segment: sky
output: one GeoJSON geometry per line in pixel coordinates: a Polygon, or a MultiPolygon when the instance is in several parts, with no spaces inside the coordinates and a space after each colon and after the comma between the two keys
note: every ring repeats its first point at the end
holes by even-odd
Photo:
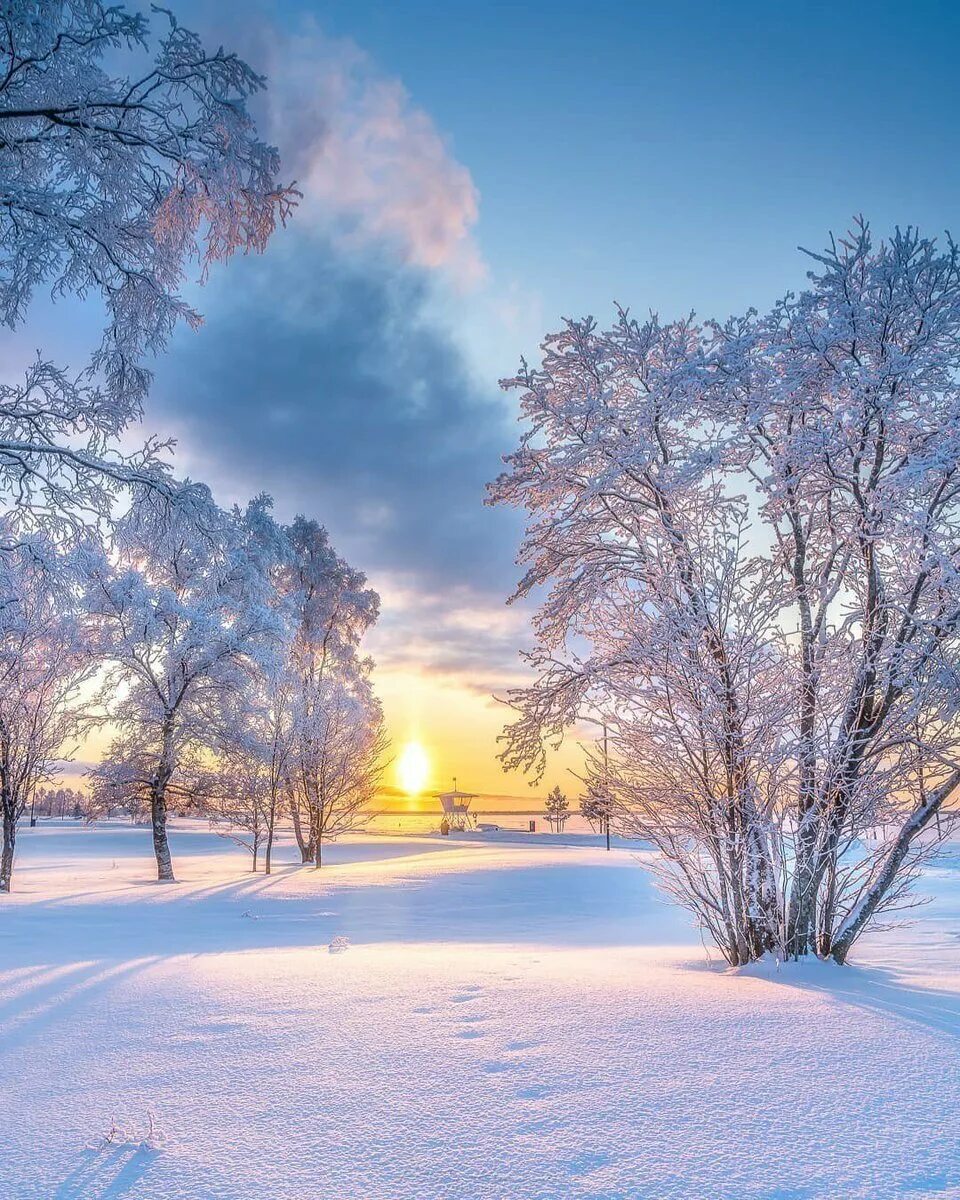
{"type": "MultiPolygon", "coordinates": [[[[612,317],[615,301],[639,311],[723,317],[803,287],[806,266],[798,245],[816,249],[861,211],[879,233],[912,223],[929,233],[960,229],[960,75],[955,66],[960,7],[954,3],[579,3],[284,0],[231,5],[197,0],[172,4],[181,21],[242,54],[270,80],[256,116],[305,196],[293,219],[262,256],[231,261],[190,296],[206,317],[199,332],[181,330],[156,368],[146,427],[178,438],[178,470],[209,482],[223,504],[268,490],[282,519],[301,511],[327,525],[335,545],[382,593],[383,617],[370,642],[394,747],[419,739],[432,759],[431,789],[449,785],[531,801],[555,782],[576,796],[577,732],[536,787],[499,769],[496,738],[510,713],[495,697],[527,677],[517,653],[530,643],[529,608],[505,605],[519,575],[514,560],[523,525],[518,514],[485,507],[483,490],[518,437],[512,398],[497,387],[565,316],[612,317]]],[[[96,320],[63,304],[40,312],[38,335],[76,352],[96,320]]]]}

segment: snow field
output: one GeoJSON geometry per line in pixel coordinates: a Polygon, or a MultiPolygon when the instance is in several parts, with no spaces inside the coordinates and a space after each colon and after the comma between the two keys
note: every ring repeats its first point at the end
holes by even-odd
{"type": "Polygon", "coordinates": [[[180,884],[162,889],[150,883],[149,835],[143,829],[48,827],[24,832],[18,890],[0,909],[0,1105],[15,1117],[0,1136],[0,1194],[13,1200],[302,1200],[562,1200],[764,1200],[960,1196],[960,1069],[957,1052],[960,1023],[960,893],[956,863],[938,867],[939,899],[910,927],[873,938],[853,968],[760,966],[736,975],[709,961],[682,913],[660,901],[635,853],[568,846],[438,839],[358,838],[335,846],[321,875],[297,868],[287,845],[274,878],[247,876],[239,850],[185,822],[172,833],[180,884]],[[140,1144],[151,1114],[162,1134],[158,1150],[140,1144]],[[127,1142],[100,1144],[113,1121],[131,1136],[127,1142]],[[336,938],[349,939],[341,953],[328,952],[336,938]]]}

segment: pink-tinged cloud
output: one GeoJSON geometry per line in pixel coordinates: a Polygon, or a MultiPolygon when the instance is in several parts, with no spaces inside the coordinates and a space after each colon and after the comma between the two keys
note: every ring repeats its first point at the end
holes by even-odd
{"type": "Polygon", "coordinates": [[[269,134],[281,149],[286,172],[296,178],[305,196],[296,223],[315,221],[348,242],[388,241],[405,262],[425,269],[446,271],[463,287],[478,282],[486,272],[472,233],[478,214],[478,193],[468,170],[455,160],[429,114],[416,106],[400,81],[383,75],[366,53],[349,41],[329,39],[311,21],[295,36],[272,41],[269,50],[269,134]]]}

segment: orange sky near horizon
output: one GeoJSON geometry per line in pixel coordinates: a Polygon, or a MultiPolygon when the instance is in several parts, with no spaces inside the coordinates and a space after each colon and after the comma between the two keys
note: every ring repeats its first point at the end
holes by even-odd
{"type": "MultiPolygon", "coordinates": [[[[581,772],[583,755],[576,731],[570,734],[559,751],[550,754],[544,779],[531,786],[529,778],[518,772],[504,772],[499,764],[497,738],[510,718],[510,710],[481,689],[451,675],[439,675],[406,667],[377,666],[374,673],[376,691],[382,701],[390,744],[389,761],[383,777],[383,795],[389,807],[414,811],[422,807],[435,807],[436,793],[452,789],[454,777],[460,790],[477,793],[492,808],[539,807],[552,786],[557,785],[573,800],[580,795],[581,785],[573,772],[581,772]],[[420,794],[405,794],[398,776],[397,761],[405,746],[413,741],[422,745],[429,763],[429,775],[420,794]]],[[[64,776],[80,775],[84,764],[98,761],[107,753],[113,731],[108,724],[92,732],[78,749],[76,770],[66,769],[64,776]]]]}
{"type": "Polygon", "coordinates": [[[384,789],[397,789],[396,803],[402,807],[404,798],[395,762],[408,742],[417,742],[423,746],[430,764],[429,777],[419,798],[415,796],[405,798],[412,810],[436,792],[452,789],[454,776],[461,790],[474,792],[500,804],[514,798],[523,806],[536,806],[555,784],[571,797],[579,796],[581,784],[572,772],[581,770],[582,752],[576,736],[569,737],[559,751],[549,755],[545,777],[531,788],[528,778],[517,772],[505,773],[499,764],[497,738],[510,718],[510,709],[479,689],[448,676],[441,677],[405,668],[379,667],[375,672],[376,688],[383,703],[391,745],[391,760],[384,777],[384,789]]]}

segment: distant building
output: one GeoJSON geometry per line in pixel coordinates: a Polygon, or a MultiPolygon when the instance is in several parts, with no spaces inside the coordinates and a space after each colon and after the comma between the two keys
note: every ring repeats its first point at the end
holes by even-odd
{"type": "Polygon", "coordinates": [[[444,815],[444,819],[451,830],[457,831],[474,830],[477,826],[476,818],[469,810],[471,802],[477,795],[460,791],[456,789],[446,793],[441,793],[438,798],[444,815]]]}

